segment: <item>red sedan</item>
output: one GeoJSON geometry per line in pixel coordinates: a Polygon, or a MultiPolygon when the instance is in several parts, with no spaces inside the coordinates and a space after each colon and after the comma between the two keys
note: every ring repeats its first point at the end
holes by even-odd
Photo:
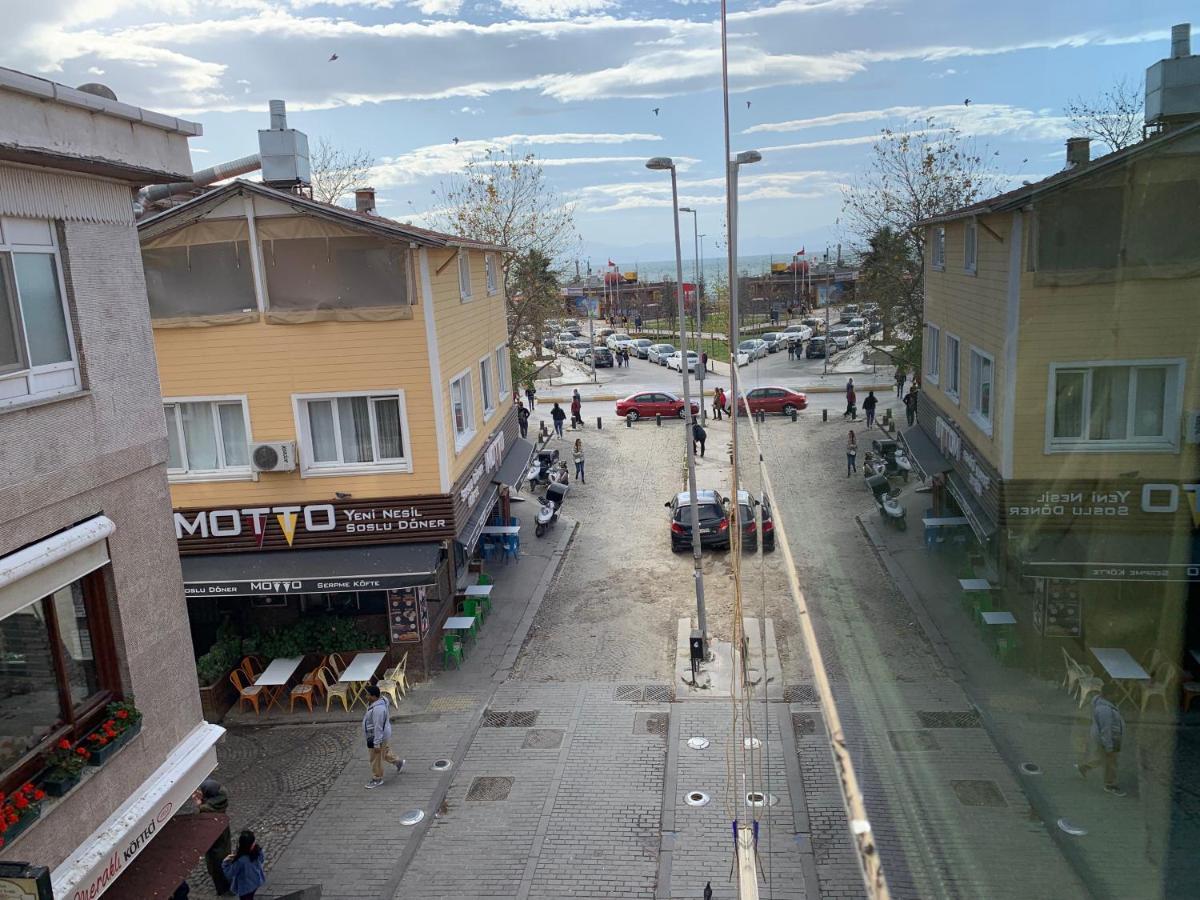
{"type": "Polygon", "coordinates": [[[778,413],[789,416],[795,411],[807,409],[807,395],[782,387],[770,386],[755,388],[747,391],[739,406],[741,414],[745,414],[747,403],[751,412],[778,413]]]}
{"type": "MultiPolygon", "coordinates": [[[[665,392],[641,392],[617,401],[616,412],[619,417],[631,417],[635,420],[644,417],[654,417],[654,415],[683,417],[684,401],[675,395],[665,392]]],[[[690,407],[693,415],[699,415],[699,406],[693,401],[690,407]]]]}

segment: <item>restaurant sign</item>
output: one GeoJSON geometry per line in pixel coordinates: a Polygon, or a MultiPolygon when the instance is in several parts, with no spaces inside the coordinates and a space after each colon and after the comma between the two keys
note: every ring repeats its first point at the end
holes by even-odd
{"type": "Polygon", "coordinates": [[[385,591],[409,586],[414,579],[411,573],[394,574],[329,577],[288,577],[264,579],[230,577],[222,581],[184,583],[184,594],[189,597],[208,597],[225,596],[234,597],[285,596],[293,594],[346,593],[364,591],[385,591]]]}
{"type": "Polygon", "coordinates": [[[1116,523],[1131,527],[1169,531],[1189,521],[1192,529],[1200,528],[1200,483],[1151,482],[1141,483],[1087,482],[1041,482],[1011,481],[1005,484],[1005,512],[1009,525],[1045,523],[1058,527],[1070,526],[1083,521],[1096,524],[1116,523]]]}
{"type": "Polygon", "coordinates": [[[1056,579],[1062,581],[1119,581],[1200,583],[1200,565],[1191,564],[1155,563],[1126,564],[1122,563],[1087,562],[1030,562],[1025,564],[1024,574],[1029,577],[1056,579]]]}

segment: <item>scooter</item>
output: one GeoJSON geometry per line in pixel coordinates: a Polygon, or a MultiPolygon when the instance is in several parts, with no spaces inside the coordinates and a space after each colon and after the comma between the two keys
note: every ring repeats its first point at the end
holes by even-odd
{"type": "Polygon", "coordinates": [[[864,479],[868,479],[874,476],[881,475],[886,477],[888,474],[888,467],[887,462],[883,457],[870,450],[866,450],[864,456],[862,467],[864,479]]]}
{"type": "Polygon", "coordinates": [[[549,475],[548,485],[552,486],[555,484],[569,484],[570,478],[568,467],[566,461],[560,461],[555,468],[552,469],[549,475]]]}
{"type": "Polygon", "coordinates": [[[536,514],[536,520],[535,535],[540,539],[557,520],[559,510],[569,489],[568,483],[555,483],[548,485],[545,495],[536,498],[540,506],[536,514]]]}
{"type": "Polygon", "coordinates": [[[539,485],[549,485],[552,471],[559,461],[559,450],[540,450],[528,470],[526,476],[531,492],[539,485]]]}
{"type": "Polygon", "coordinates": [[[866,478],[866,484],[872,492],[882,518],[894,525],[897,529],[902,531],[906,529],[906,511],[903,505],[898,501],[899,489],[891,489],[890,484],[886,475],[874,475],[866,478]]]}
{"type": "Polygon", "coordinates": [[[873,449],[885,462],[887,466],[887,475],[892,476],[901,476],[906,483],[912,470],[911,463],[898,442],[891,440],[874,440],[873,449]]]}

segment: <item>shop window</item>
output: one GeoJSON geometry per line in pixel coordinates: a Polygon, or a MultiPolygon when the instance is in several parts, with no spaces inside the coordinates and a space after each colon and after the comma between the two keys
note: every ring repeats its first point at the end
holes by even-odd
{"type": "Polygon", "coordinates": [[[495,350],[495,360],[500,396],[503,397],[510,391],[510,379],[509,364],[506,346],[503,345],[495,350]]]}
{"type": "Polygon", "coordinates": [[[304,472],[309,475],[332,474],[360,471],[411,471],[407,453],[407,423],[403,391],[385,394],[365,393],[338,395],[311,395],[297,398],[304,472]]]}
{"type": "Polygon", "coordinates": [[[240,398],[195,401],[169,400],[163,404],[168,436],[168,473],[176,480],[200,479],[205,477],[226,478],[232,476],[250,477],[248,412],[245,400],[240,398]]]}
{"type": "Polygon", "coordinates": [[[258,310],[248,241],[242,240],[149,249],[143,249],[142,254],[151,318],[157,321],[254,313],[258,310]]]}
{"type": "Polygon", "coordinates": [[[1082,364],[1054,364],[1051,368],[1047,444],[1047,451],[1093,451],[1172,450],[1178,447],[1178,423],[1181,413],[1182,362],[1176,361],[1157,361],[1102,362],[1082,364]]]}
{"type": "Polygon", "coordinates": [[[942,226],[933,226],[931,236],[931,265],[935,270],[943,271],[945,267],[945,228],[942,226]]]}
{"type": "Polygon", "coordinates": [[[479,362],[482,404],[484,412],[484,420],[487,421],[496,410],[496,399],[491,370],[491,357],[486,357],[479,362]]]}
{"type": "Polygon", "coordinates": [[[462,374],[450,382],[450,391],[452,410],[452,415],[456,440],[456,449],[461,450],[475,434],[473,403],[470,375],[469,371],[462,374]]]}
{"type": "Polygon", "coordinates": [[[471,275],[470,257],[467,251],[460,249],[458,252],[458,268],[460,287],[460,296],[463,301],[470,300],[472,296],[471,275]]]}
{"type": "Polygon", "coordinates": [[[927,362],[926,379],[937,385],[940,372],[940,347],[941,331],[939,327],[928,323],[926,327],[925,349],[927,362]]]}
{"type": "Polygon", "coordinates": [[[94,727],[119,689],[107,615],[102,573],[95,572],[62,587],[49,596],[28,605],[0,620],[0,790],[7,792],[14,786],[28,780],[41,767],[40,754],[53,740],[79,740],[94,727]]]}
{"type": "Polygon", "coordinates": [[[485,254],[486,285],[488,296],[498,294],[498,268],[496,258],[494,254],[485,254]]]}
{"type": "Polygon", "coordinates": [[[973,347],[970,350],[970,394],[969,415],[974,422],[987,433],[991,435],[993,416],[994,359],[989,355],[973,347]]]}

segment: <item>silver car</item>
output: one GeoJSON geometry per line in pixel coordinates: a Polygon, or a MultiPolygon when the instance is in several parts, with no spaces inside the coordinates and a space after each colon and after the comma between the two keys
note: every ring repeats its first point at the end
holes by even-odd
{"type": "Polygon", "coordinates": [[[630,353],[635,355],[641,359],[649,359],[649,351],[652,343],[649,339],[642,339],[634,339],[628,346],[630,353]]]}
{"type": "Polygon", "coordinates": [[[786,346],[786,338],[783,333],[775,332],[770,332],[762,335],[761,338],[767,345],[768,353],[775,353],[786,346]]]}
{"type": "Polygon", "coordinates": [[[766,357],[768,354],[768,346],[763,340],[757,339],[749,339],[741,342],[738,346],[738,352],[747,354],[749,362],[766,357]]]}
{"type": "Polygon", "coordinates": [[[653,344],[648,349],[647,359],[651,362],[659,365],[666,366],[668,357],[675,353],[676,349],[670,344],[653,344]]]}

